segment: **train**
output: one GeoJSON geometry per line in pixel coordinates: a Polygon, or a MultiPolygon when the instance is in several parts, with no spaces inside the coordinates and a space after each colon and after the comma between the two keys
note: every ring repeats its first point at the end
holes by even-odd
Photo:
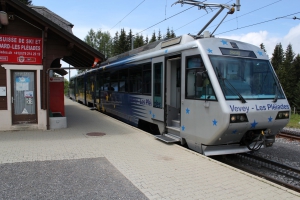
{"type": "Polygon", "coordinates": [[[100,111],[116,117],[125,122],[140,128],[146,127],[153,132],[156,138],[167,143],[178,143],[207,156],[239,153],[252,151],[272,146],[275,141],[275,137],[289,121],[290,115],[290,106],[275,72],[266,53],[257,46],[239,41],[222,38],[216,38],[206,31],[200,36],[184,35],[167,40],[157,41],[106,60],[99,67],[77,75],[70,79],[70,98],[100,111]]]}

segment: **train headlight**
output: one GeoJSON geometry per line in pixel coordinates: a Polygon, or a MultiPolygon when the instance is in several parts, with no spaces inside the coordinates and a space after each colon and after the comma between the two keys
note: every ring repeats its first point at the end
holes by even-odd
{"type": "Polygon", "coordinates": [[[248,122],[248,119],[246,114],[231,114],[230,117],[230,123],[235,123],[248,122]]]}
{"type": "Polygon", "coordinates": [[[243,115],[241,116],[240,117],[240,121],[243,122],[245,121],[245,116],[243,115]]]}
{"type": "Polygon", "coordinates": [[[276,117],[276,121],[278,119],[288,119],[289,117],[289,111],[279,111],[276,117]]]}
{"type": "Polygon", "coordinates": [[[236,120],[236,117],[237,116],[233,115],[230,117],[230,120],[233,124],[236,120]]]}

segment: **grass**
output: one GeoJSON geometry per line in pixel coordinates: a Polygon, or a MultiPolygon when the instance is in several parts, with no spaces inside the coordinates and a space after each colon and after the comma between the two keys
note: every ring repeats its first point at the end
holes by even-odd
{"type": "Polygon", "coordinates": [[[300,129],[300,123],[299,125],[300,119],[300,115],[298,114],[291,114],[289,123],[288,123],[286,127],[292,128],[296,128],[300,129]]]}

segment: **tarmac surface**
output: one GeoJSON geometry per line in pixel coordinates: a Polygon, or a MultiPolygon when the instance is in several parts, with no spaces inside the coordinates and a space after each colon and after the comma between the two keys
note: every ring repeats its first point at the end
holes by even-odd
{"type": "Polygon", "coordinates": [[[0,199],[207,199],[300,199],[300,194],[232,167],[223,164],[177,145],[168,145],[156,140],[153,136],[134,127],[130,126],[75,102],[65,98],[65,109],[67,118],[68,128],[55,130],[43,131],[38,130],[30,131],[12,131],[0,132],[0,199]],[[106,133],[102,136],[89,136],[85,134],[94,132],[106,133]]]}

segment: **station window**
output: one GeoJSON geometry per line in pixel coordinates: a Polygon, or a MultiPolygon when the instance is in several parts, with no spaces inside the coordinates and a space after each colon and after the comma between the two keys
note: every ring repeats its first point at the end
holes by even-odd
{"type": "Polygon", "coordinates": [[[214,100],[216,99],[214,91],[210,82],[210,80],[204,64],[202,59],[200,55],[195,56],[187,57],[186,62],[186,91],[185,93],[186,99],[197,99],[214,100]]]}

